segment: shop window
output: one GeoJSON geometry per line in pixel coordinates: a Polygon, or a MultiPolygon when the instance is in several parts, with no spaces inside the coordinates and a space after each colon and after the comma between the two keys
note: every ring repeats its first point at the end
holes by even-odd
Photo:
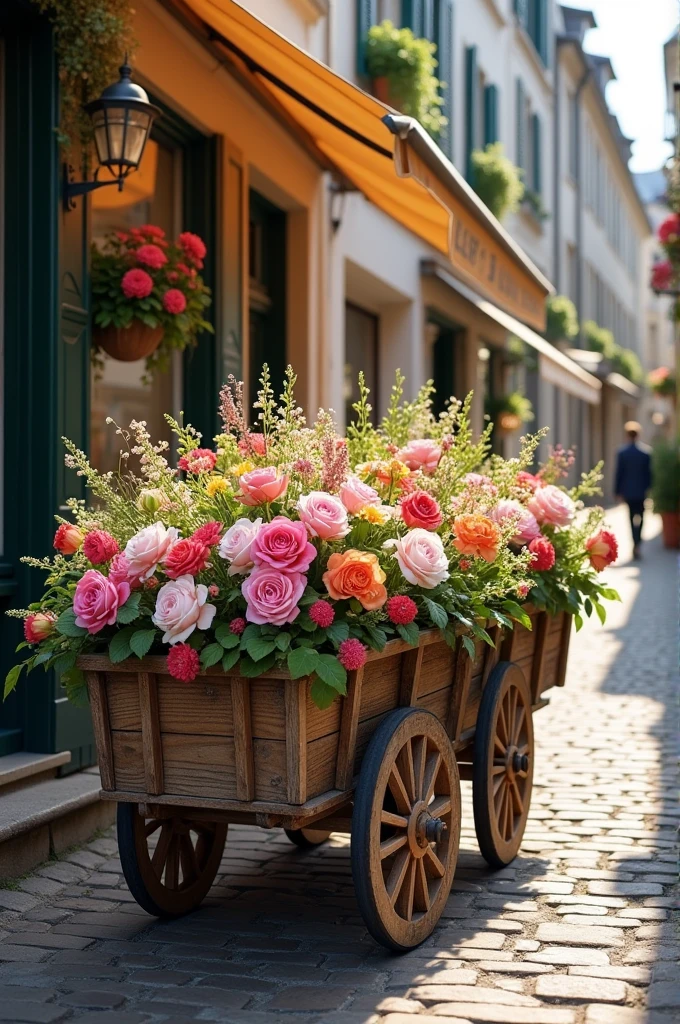
{"type": "Polygon", "coordinates": [[[433,400],[433,413],[438,416],[446,407],[447,402],[452,396],[461,397],[458,393],[460,381],[458,366],[462,345],[463,329],[431,315],[427,320],[426,333],[427,340],[431,347],[431,374],[436,390],[433,400]]]}
{"type": "Polygon", "coordinates": [[[372,422],[377,425],[379,346],[379,316],[347,301],[345,309],[345,350],[343,395],[344,399],[345,423],[351,422],[356,417],[352,407],[358,398],[358,373],[363,370],[365,382],[370,391],[370,403],[372,407],[372,422]]]}
{"type": "Polygon", "coordinates": [[[251,405],[256,400],[261,370],[264,363],[268,363],[272,385],[277,397],[281,393],[286,363],[286,214],[252,189],[249,204],[248,259],[249,281],[249,397],[251,405]]]}

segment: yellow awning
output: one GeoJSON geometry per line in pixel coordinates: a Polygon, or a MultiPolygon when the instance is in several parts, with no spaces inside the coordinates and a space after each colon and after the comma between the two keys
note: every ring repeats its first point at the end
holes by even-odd
{"type": "Polygon", "coordinates": [[[396,116],[394,111],[349,82],[274,31],[232,0],[174,0],[174,5],[189,9],[204,25],[210,46],[220,49],[241,73],[246,73],[327,160],[377,207],[450,259],[454,269],[485,292],[489,299],[540,330],[544,327],[544,300],[552,286],[510,238],[415,120],[396,116]]]}

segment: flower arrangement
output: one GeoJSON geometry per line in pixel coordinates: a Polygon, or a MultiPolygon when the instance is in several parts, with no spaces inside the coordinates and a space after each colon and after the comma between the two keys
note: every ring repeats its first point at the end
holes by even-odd
{"type": "Polygon", "coordinates": [[[651,391],[660,396],[674,396],[676,392],[676,382],[675,375],[669,367],[662,366],[648,372],[647,382],[651,391]]]}
{"type": "MultiPolygon", "coordinates": [[[[213,328],[205,319],[205,312],[211,301],[211,293],[199,273],[204,264],[206,246],[200,237],[190,232],[181,233],[176,242],[170,242],[161,228],[153,225],[146,225],[127,231],[117,231],[107,235],[103,248],[92,245],[92,286],[94,323],[100,329],[99,338],[101,343],[102,331],[111,328],[127,330],[136,322],[158,332],[159,344],[146,358],[146,378],[158,371],[167,370],[173,348],[180,350],[197,344],[197,336],[202,331],[213,332],[213,328]]],[[[99,351],[95,332],[95,360],[99,351]]]]}
{"type": "Polygon", "coordinates": [[[528,598],[551,612],[596,613],[604,620],[603,600],[617,597],[596,575],[616,558],[616,539],[602,526],[603,510],[592,508],[577,518],[583,497],[596,493],[599,469],[587,474],[569,491],[562,484],[574,457],[558,448],[535,475],[528,471],[542,434],[523,438],[520,457],[506,461],[489,453],[490,426],[475,440],[469,423],[470,396],[463,402],[452,399],[437,419],[431,414],[432,384],[424,385],[413,402],[403,400],[404,379],[398,372],[386,417],[374,428],[362,376],[354,423],[339,437],[331,414],[322,409],[309,427],[294,400],[295,374],[288,368],[283,394],[276,403],[265,366],[259,392],[257,429],[248,425],[241,384],[231,379],[220,394],[223,431],[207,449],[194,429],[167,417],[178,441],[177,470],[167,462],[167,443],[153,444],[142,421],[117,430],[123,443],[122,470],[131,454],[138,455],[141,475],[98,473],[68,439],[66,464],[84,477],[96,505],[70,500],[71,522],[60,518],[52,557],[24,561],[47,572],[47,589],[35,605],[10,613],[23,619],[28,659],[8,672],[5,696],[14,688],[23,668],[50,667],[63,674],[68,695],[77,701],[83,689],[76,663],[79,653],[107,652],[112,663],[151,652],[167,655],[167,672],[188,683],[212,665],[253,678],[277,665],[287,667],[293,677],[313,675],[312,697],[322,708],[345,691],[347,672],[362,667],[369,647],[381,651],[391,637],[417,645],[419,630],[437,627],[451,647],[461,642],[472,656],[475,637],[493,643],[485,625],[531,624],[520,603],[528,598]]]}

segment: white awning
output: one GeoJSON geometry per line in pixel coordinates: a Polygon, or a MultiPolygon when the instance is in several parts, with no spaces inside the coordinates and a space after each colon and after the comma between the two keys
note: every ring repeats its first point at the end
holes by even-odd
{"type": "Polygon", "coordinates": [[[602,384],[599,379],[586,371],[575,362],[523,323],[508,314],[464,284],[446,267],[434,260],[423,260],[420,267],[424,274],[435,277],[444,284],[456,291],[459,295],[512,334],[520,338],[538,353],[539,374],[541,378],[568,393],[590,404],[599,404],[602,384]]]}

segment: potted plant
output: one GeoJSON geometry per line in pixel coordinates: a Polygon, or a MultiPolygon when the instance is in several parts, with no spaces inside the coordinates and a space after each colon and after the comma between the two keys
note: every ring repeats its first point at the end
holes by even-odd
{"type": "Polygon", "coordinates": [[[555,295],[548,298],[546,304],[546,324],[545,335],[546,339],[553,343],[564,341],[572,343],[579,333],[579,326],[577,310],[573,302],[566,295],[555,295]]]}
{"type": "Polygon", "coordinates": [[[212,295],[200,275],[206,253],[205,244],[197,235],[184,231],[174,243],[167,240],[162,229],[152,224],[126,231],[116,231],[107,236],[101,249],[94,244],[92,252],[93,336],[94,358],[101,360],[101,350],[116,360],[131,361],[146,358],[146,377],[155,371],[167,369],[171,352],[195,345],[200,331],[214,331],[204,317],[212,295]]]}
{"type": "Polygon", "coordinates": [[[662,366],[649,372],[647,382],[650,389],[654,394],[664,397],[673,397],[676,392],[676,379],[674,374],[668,367],[662,366]]]}
{"type": "Polygon", "coordinates": [[[474,150],[471,155],[473,170],[473,186],[479,197],[498,220],[502,220],[508,213],[516,212],[524,196],[524,187],[520,171],[504,153],[503,143],[497,142],[489,145],[483,150],[474,150]]]}
{"type": "Polygon", "coordinates": [[[424,38],[416,38],[409,28],[396,28],[391,21],[387,20],[370,28],[366,44],[366,68],[372,80],[372,89],[377,98],[406,114],[415,117],[434,138],[438,137],[447,120],[442,113],[443,100],[439,94],[440,83],[435,74],[437,63],[435,57],[436,45],[424,38]]]}
{"type": "Polygon", "coordinates": [[[654,504],[654,510],[661,515],[664,547],[674,549],[680,548],[680,447],[677,442],[669,442],[661,439],[654,446],[652,454],[652,487],[651,491],[654,504]]]}
{"type": "Polygon", "coordinates": [[[513,432],[534,419],[532,402],[519,391],[515,391],[496,399],[490,399],[487,405],[487,411],[490,417],[491,421],[495,423],[499,430],[506,434],[513,432]]]}

